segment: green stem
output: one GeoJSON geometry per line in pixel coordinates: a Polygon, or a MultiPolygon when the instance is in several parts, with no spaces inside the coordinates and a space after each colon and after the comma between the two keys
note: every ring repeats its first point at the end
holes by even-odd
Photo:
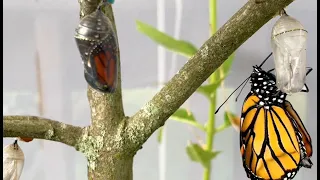
{"type": "MultiPolygon", "coordinates": [[[[216,92],[215,92],[211,95],[210,99],[209,116],[208,118],[206,139],[207,151],[212,151],[213,149],[214,138],[215,122],[215,114],[214,114],[216,107],[216,92]]],[[[217,6],[216,0],[209,0],[209,9],[210,29],[210,35],[212,35],[216,32],[217,28],[217,9],[216,4],[217,6]]],[[[206,180],[210,180],[211,172],[211,160],[206,168],[205,167],[203,179],[206,180]]],[[[213,73],[209,78],[209,82],[210,84],[216,82],[217,78],[217,73],[213,73]]]]}
{"type": "Polygon", "coordinates": [[[216,32],[217,28],[217,5],[216,0],[209,0],[209,14],[210,26],[211,34],[209,35],[213,35],[216,32]]]}
{"type": "MultiPolygon", "coordinates": [[[[206,139],[206,143],[207,151],[209,151],[209,152],[213,150],[214,135],[215,127],[215,113],[214,115],[216,108],[216,95],[214,92],[213,95],[210,99],[209,116],[209,118],[206,129],[207,129],[206,139]]],[[[211,172],[211,161],[209,161],[209,163],[207,167],[205,168],[204,173],[204,180],[210,180],[211,172]]],[[[212,75],[211,77],[216,77],[212,75]]],[[[211,78],[210,79],[211,81],[211,78]]]]}

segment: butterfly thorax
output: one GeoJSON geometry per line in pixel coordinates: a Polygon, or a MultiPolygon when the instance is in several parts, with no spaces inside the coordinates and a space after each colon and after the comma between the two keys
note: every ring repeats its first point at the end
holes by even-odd
{"type": "Polygon", "coordinates": [[[272,73],[268,72],[267,72],[256,66],[255,66],[250,78],[251,88],[251,93],[255,94],[260,100],[261,101],[257,102],[260,106],[265,106],[266,110],[267,109],[272,105],[281,105],[283,104],[287,94],[280,91],[276,86],[276,81],[275,77],[272,73]]]}

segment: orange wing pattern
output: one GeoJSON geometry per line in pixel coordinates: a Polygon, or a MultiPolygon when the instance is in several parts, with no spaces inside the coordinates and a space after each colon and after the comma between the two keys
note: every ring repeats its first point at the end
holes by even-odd
{"type": "Polygon", "coordinates": [[[115,64],[115,59],[113,59],[110,52],[108,51],[104,52],[101,52],[95,56],[94,55],[95,65],[96,71],[98,76],[98,80],[101,84],[105,84],[110,87],[111,86],[113,86],[115,82],[115,76],[117,75],[113,74],[116,72],[115,68],[116,68],[115,64]]]}
{"type": "MultiPolygon", "coordinates": [[[[291,121],[291,117],[288,116],[286,111],[281,107],[273,105],[274,106],[264,106],[259,105],[259,98],[253,94],[249,94],[243,104],[241,120],[240,143],[240,149],[243,160],[243,164],[248,175],[252,179],[273,180],[292,179],[300,168],[300,164],[302,159],[301,156],[300,140],[296,134],[297,130],[291,121]]],[[[307,131],[302,128],[304,124],[298,122],[299,131],[304,130],[307,134],[307,131]]],[[[307,141],[307,136],[305,136],[307,141]]]]}
{"type": "Polygon", "coordinates": [[[303,162],[303,164],[302,164],[304,167],[311,168],[312,164],[312,163],[309,159],[312,155],[313,154],[312,145],[312,141],[310,136],[304,125],[299,116],[289,101],[285,101],[285,109],[287,113],[294,125],[296,125],[299,133],[299,137],[300,135],[302,139],[302,145],[305,147],[303,147],[306,152],[306,157],[303,158],[305,158],[307,162],[303,162]]]}
{"type": "Polygon", "coordinates": [[[117,67],[117,49],[116,42],[114,37],[111,36],[107,38],[100,44],[95,47],[90,54],[89,59],[85,65],[85,78],[90,85],[97,90],[104,92],[114,92],[116,88],[117,84],[117,72],[118,74],[117,67]]]}

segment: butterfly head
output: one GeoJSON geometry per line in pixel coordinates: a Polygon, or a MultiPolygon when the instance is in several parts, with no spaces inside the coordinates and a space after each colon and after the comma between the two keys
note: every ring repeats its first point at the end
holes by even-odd
{"type": "Polygon", "coordinates": [[[254,65],[253,70],[253,71],[250,77],[251,88],[251,92],[255,94],[261,99],[263,100],[265,104],[279,103],[283,103],[286,96],[286,94],[280,91],[276,86],[276,80],[274,74],[265,71],[259,67],[254,65]]]}

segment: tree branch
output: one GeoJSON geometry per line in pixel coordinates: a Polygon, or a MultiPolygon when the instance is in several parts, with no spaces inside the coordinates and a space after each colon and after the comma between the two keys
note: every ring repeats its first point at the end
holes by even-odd
{"type": "Polygon", "coordinates": [[[135,115],[128,119],[126,131],[126,135],[133,148],[139,148],[151,135],[155,131],[160,127],[163,126],[166,121],[197,89],[232,53],[282,9],[294,1],[292,0],[268,0],[262,3],[257,4],[255,0],[249,0],[240,10],[211,37],[210,37],[198,51],[164,87],[154,96],[152,100],[145,104],[135,115]]]}
{"type": "MultiPolygon", "coordinates": [[[[119,45],[118,48],[117,54],[118,58],[118,78],[116,91],[113,93],[102,93],[95,90],[89,86],[87,91],[91,112],[91,125],[86,132],[78,146],[79,151],[83,152],[87,159],[88,163],[88,178],[97,180],[132,179],[132,166],[133,156],[125,155],[125,153],[131,154],[125,151],[125,144],[122,137],[123,126],[124,118],[124,114],[121,89],[121,75],[120,56],[119,45]]],[[[79,0],[80,6],[80,18],[81,18],[95,11],[100,0],[79,0]]],[[[117,37],[115,22],[111,5],[108,5],[103,8],[104,13],[112,23],[115,31],[117,37]]]]}
{"type": "Polygon", "coordinates": [[[24,137],[42,139],[60,142],[74,147],[78,141],[81,137],[83,132],[83,128],[62,123],[62,122],[55,121],[48,119],[43,118],[34,116],[4,116],[4,133],[3,137],[24,137]]]}

